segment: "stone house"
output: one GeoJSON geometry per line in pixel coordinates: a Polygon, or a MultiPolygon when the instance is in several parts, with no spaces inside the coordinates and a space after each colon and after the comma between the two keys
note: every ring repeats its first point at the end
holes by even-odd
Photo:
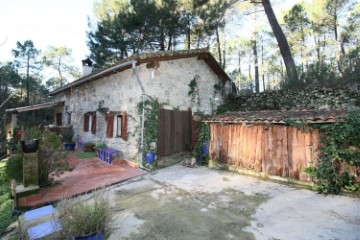
{"type": "MultiPolygon", "coordinates": [[[[219,105],[223,103],[226,95],[230,92],[231,85],[228,77],[208,50],[197,50],[173,51],[137,54],[123,60],[112,66],[91,73],[91,63],[83,60],[83,77],[50,93],[50,95],[55,97],[55,102],[65,103],[54,106],[57,125],[66,126],[72,126],[76,135],[84,142],[105,143],[108,147],[123,151],[123,159],[138,161],[139,141],[141,134],[141,113],[139,109],[143,100],[155,99],[162,104],[164,109],[176,112],[188,112],[192,113],[199,112],[207,114],[213,113],[219,105]]],[[[170,123],[164,125],[169,126],[178,125],[175,113],[170,123]]],[[[182,132],[174,132],[174,136],[182,132]]],[[[184,128],[191,132],[191,128],[184,128]]]]}

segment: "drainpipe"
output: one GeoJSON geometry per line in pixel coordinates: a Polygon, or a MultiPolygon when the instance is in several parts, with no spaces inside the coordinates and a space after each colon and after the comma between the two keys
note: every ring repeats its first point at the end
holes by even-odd
{"type": "Polygon", "coordinates": [[[141,141],[140,150],[141,148],[140,155],[140,168],[145,170],[147,171],[151,171],[151,170],[147,168],[143,165],[144,159],[143,160],[144,151],[143,153],[144,143],[144,131],[145,113],[145,105],[144,107],[145,97],[146,95],[144,87],[141,81],[140,77],[136,68],[136,63],[138,62],[134,60],[133,62],[132,60],[132,68],[142,92],[142,108],[141,127],[141,141]]]}

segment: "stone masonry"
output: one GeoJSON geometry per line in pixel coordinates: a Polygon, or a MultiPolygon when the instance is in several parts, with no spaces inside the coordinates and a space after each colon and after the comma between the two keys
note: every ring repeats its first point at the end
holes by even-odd
{"type": "Polygon", "coordinates": [[[24,187],[33,186],[37,186],[38,184],[38,151],[31,153],[23,153],[23,181],[24,187]]]}
{"type": "MultiPolygon", "coordinates": [[[[65,109],[71,112],[71,123],[76,134],[84,141],[91,141],[97,143],[104,143],[109,147],[123,151],[125,159],[137,161],[138,157],[138,141],[140,137],[140,124],[141,118],[138,112],[137,107],[141,100],[142,91],[131,68],[112,75],[108,76],[89,82],[56,95],[56,101],[65,101],[65,108],[63,109],[57,108],[56,112],[63,111],[63,122],[66,122],[66,116],[65,109]],[[106,112],[98,111],[99,103],[102,103],[102,107],[114,112],[126,112],[128,117],[128,123],[127,127],[128,135],[128,141],[115,137],[115,128],[113,138],[106,138],[106,112]],[[96,111],[97,121],[97,130],[95,135],[90,132],[83,132],[84,113],[92,111],[96,111]]],[[[151,97],[156,99],[161,103],[165,104],[165,109],[170,109],[187,110],[191,107],[193,113],[199,111],[208,114],[213,113],[219,105],[224,102],[225,95],[230,84],[226,84],[223,91],[216,91],[214,85],[222,82],[203,60],[199,60],[195,57],[190,58],[160,61],[157,69],[151,68],[147,68],[145,63],[136,67],[138,71],[146,92],[147,97],[151,97]],[[193,101],[188,94],[190,89],[188,84],[195,78],[196,80],[200,102],[193,101]]]]}
{"type": "Polygon", "coordinates": [[[310,89],[294,90],[287,90],[273,91],[242,95],[231,98],[228,103],[230,108],[229,110],[244,111],[278,110],[314,109],[317,110],[332,110],[337,109],[356,110],[360,109],[360,89],[352,89],[344,88],[340,89],[324,88],[308,88],[310,89]]]}

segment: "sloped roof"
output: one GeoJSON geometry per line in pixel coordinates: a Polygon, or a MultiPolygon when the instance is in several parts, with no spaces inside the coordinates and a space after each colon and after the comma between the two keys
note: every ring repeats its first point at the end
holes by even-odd
{"type": "Polygon", "coordinates": [[[10,109],[6,109],[6,112],[23,112],[37,110],[45,108],[50,108],[52,107],[64,105],[64,102],[62,101],[58,102],[51,102],[39,104],[27,106],[14,108],[10,109]]]}
{"type": "Polygon", "coordinates": [[[213,56],[207,49],[196,49],[192,50],[170,51],[160,51],[156,52],[135,54],[132,56],[122,60],[111,66],[94,72],[89,75],[80,78],[75,81],[55,90],[49,94],[52,96],[55,95],[72,87],[80,85],[85,83],[91,81],[110,75],[123,71],[132,67],[131,62],[136,60],[136,65],[138,65],[155,61],[162,61],[179,59],[196,57],[200,60],[204,60],[205,62],[219,78],[225,81],[230,79],[229,77],[221,67],[220,65],[213,56]]]}
{"type": "Polygon", "coordinates": [[[338,122],[343,121],[344,116],[349,112],[345,110],[282,110],[280,111],[267,111],[233,112],[229,112],[202,120],[208,123],[266,123],[285,124],[285,119],[298,120],[304,120],[309,123],[327,123],[338,122]]]}

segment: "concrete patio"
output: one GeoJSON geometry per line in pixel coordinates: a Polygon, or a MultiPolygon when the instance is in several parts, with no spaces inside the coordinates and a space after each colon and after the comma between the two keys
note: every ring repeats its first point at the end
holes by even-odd
{"type": "Polygon", "coordinates": [[[19,203],[20,206],[37,207],[56,202],[62,199],[86,193],[90,191],[112,185],[137,176],[145,174],[144,172],[138,169],[135,164],[126,161],[122,161],[117,164],[109,164],[95,157],[93,158],[88,158],[80,159],[76,157],[75,153],[70,153],[69,156],[70,163],[74,169],[69,172],[65,172],[58,176],[54,176],[54,184],[48,187],[40,188],[40,193],[26,198],[20,198],[19,203]]]}
{"type": "MultiPolygon", "coordinates": [[[[153,172],[110,187],[106,189],[107,197],[112,204],[113,212],[111,224],[106,231],[109,239],[113,240],[124,239],[243,239],[341,239],[351,240],[360,239],[360,199],[341,196],[321,195],[311,191],[292,187],[223,171],[212,170],[205,167],[187,168],[180,165],[170,167],[153,172]]],[[[92,198],[92,194],[83,197],[92,198]]]]}

